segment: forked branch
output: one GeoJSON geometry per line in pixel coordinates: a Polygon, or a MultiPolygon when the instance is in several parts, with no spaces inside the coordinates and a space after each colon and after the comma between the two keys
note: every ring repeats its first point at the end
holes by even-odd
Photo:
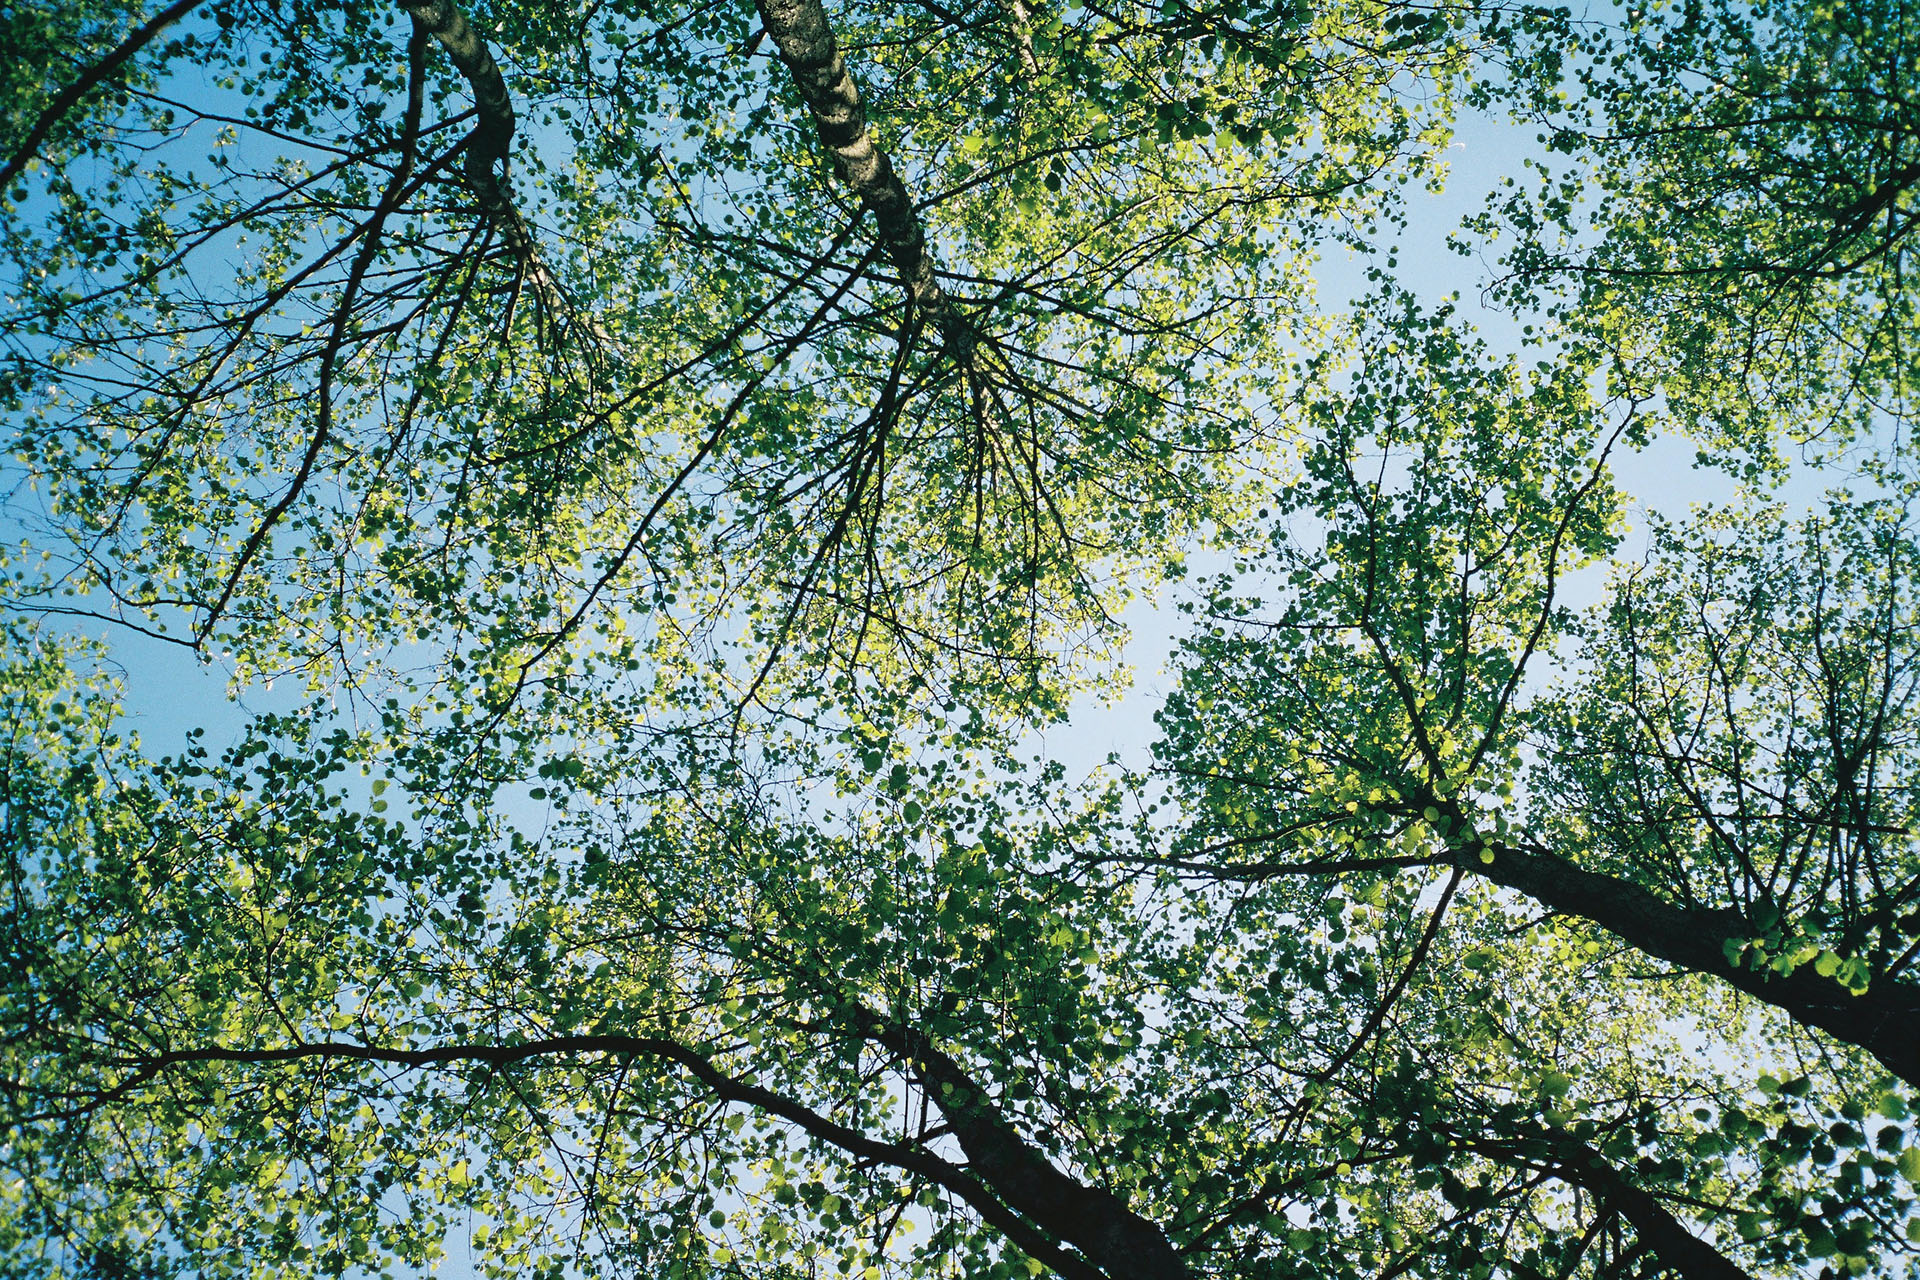
{"type": "MultiPolygon", "coordinates": [[[[487,218],[518,263],[526,281],[548,316],[573,319],[576,310],[545,262],[535,235],[514,201],[505,176],[516,125],[513,107],[503,74],[482,37],[452,0],[400,0],[401,8],[444,49],[473,92],[478,119],[466,143],[465,178],[487,218]]],[[[604,342],[604,335],[589,325],[589,331],[604,342]]]]}
{"type": "Polygon", "coordinates": [[[813,118],[819,138],[836,160],[838,171],[873,218],[880,239],[918,314],[939,329],[951,353],[963,363],[973,350],[972,330],[936,277],[918,213],[889,156],[874,144],[859,94],[819,0],[756,0],[757,11],[813,118]]]}

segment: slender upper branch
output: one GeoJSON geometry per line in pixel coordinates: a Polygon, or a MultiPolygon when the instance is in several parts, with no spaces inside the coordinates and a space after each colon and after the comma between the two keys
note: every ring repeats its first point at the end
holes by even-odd
{"type": "MultiPolygon", "coordinates": [[[[489,220],[519,264],[545,313],[556,318],[573,318],[575,309],[543,259],[536,237],[514,201],[505,174],[515,130],[515,115],[505,79],[486,42],[452,0],[398,0],[402,9],[445,50],[474,95],[477,121],[466,142],[465,179],[489,220]]],[[[589,326],[590,332],[604,341],[604,335],[589,326]]]]}
{"type": "Polygon", "coordinates": [[[4,190],[34,157],[54,128],[90,92],[106,82],[135,55],[163,31],[198,6],[201,0],[177,0],[132,32],[113,50],[90,66],[50,102],[0,166],[0,193],[4,190]]]}

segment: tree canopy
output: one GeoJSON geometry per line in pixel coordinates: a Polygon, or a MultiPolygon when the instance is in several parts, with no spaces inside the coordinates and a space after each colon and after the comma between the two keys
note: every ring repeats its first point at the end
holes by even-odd
{"type": "Polygon", "coordinates": [[[270,0],[45,0],[0,11],[0,407],[7,433],[0,567],[0,1269],[23,1278],[284,1276],[1044,1277],[1078,1280],[1757,1280],[1911,1275],[1920,1263],[1920,633],[1906,257],[1920,201],[1920,130],[1907,106],[1920,25],[1904,4],[1704,1],[1609,8],[1374,0],[865,6],[802,0],[716,6],[270,0]],[[1151,750],[1074,773],[1035,747],[1126,681],[1123,645],[1144,601],[1180,631],[1151,750]],[[1497,183],[1427,263],[1455,139],[1503,138],[1497,183]],[[157,673],[184,660],[227,692],[199,718],[145,713],[157,673]]]}

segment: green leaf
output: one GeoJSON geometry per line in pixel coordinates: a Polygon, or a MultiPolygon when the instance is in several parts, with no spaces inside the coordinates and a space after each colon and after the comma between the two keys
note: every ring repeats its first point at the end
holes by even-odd
{"type": "Polygon", "coordinates": [[[1897,1158],[1896,1165],[1901,1175],[1911,1186],[1920,1187],[1920,1145],[1910,1145],[1903,1149],[1897,1158]]]}

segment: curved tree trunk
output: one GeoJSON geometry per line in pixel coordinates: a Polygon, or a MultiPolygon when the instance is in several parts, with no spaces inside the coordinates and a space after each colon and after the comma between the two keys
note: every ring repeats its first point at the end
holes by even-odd
{"type": "Polygon", "coordinates": [[[1561,1181],[1588,1190],[1597,1202],[1599,1215],[1616,1214],[1632,1227],[1640,1242],[1670,1270],[1685,1280],[1755,1280],[1750,1273],[1675,1217],[1657,1197],[1633,1183],[1593,1147],[1561,1131],[1544,1131],[1520,1142],[1470,1142],[1469,1146],[1502,1162],[1544,1171],[1561,1181]]]}
{"type": "Polygon", "coordinates": [[[859,95],[819,0],[756,0],[757,11],[813,118],[819,138],[834,157],[840,173],[873,219],[880,239],[916,310],[940,331],[951,353],[963,362],[972,349],[971,329],[935,276],[922,227],[911,198],[887,154],[873,143],[859,95]]]}
{"type": "Polygon", "coordinates": [[[484,40],[452,0],[398,0],[420,29],[435,39],[470,86],[478,119],[466,142],[465,179],[486,216],[521,267],[527,283],[546,314],[557,319],[572,319],[575,309],[542,257],[536,237],[515,203],[504,175],[517,122],[503,74],[484,40]]]}
{"type": "Polygon", "coordinates": [[[1109,1280],[1185,1280],[1190,1273],[1160,1226],[1134,1212],[1120,1197],[1101,1187],[1089,1186],[1061,1172],[1010,1125],[964,1068],[922,1032],[885,1021],[861,1010],[861,1035],[899,1054],[912,1068],[969,1158],[970,1166],[1009,1206],[1054,1237],[1075,1246],[1109,1280]]]}

